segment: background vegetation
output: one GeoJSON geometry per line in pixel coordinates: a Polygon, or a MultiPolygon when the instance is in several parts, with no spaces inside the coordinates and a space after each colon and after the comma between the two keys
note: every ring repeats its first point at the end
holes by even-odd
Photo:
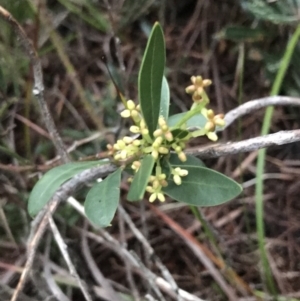
{"type": "MultiPolygon", "coordinates": [[[[126,0],[120,1],[64,0],[52,1],[0,0],[1,4],[20,22],[38,50],[43,64],[46,100],[65,143],[73,147],[72,156],[74,160],[103,153],[106,144],[114,141],[116,133],[126,132],[126,124],[121,124],[117,113],[121,108],[114,85],[103,60],[103,55],[114,79],[127,98],[137,99],[137,76],[148,35],[154,22],[159,20],[164,29],[167,51],[167,75],[171,91],[171,113],[185,111],[191,99],[184,91],[192,75],[201,75],[214,81],[209,90],[212,108],[217,112],[226,112],[244,102],[269,95],[275,91],[274,84],[282,59],[288,50],[287,45],[299,22],[300,2],[296,0],[234,0],[220,1],[188,0],[184,1],[126,0]]],[[[155,204],[160,213],[152,207],[126,202],[128,187],[125,182],[122,187],[123,206],[174,277],[179,287],[206,300],[228,300],[228,295],[219,287],[190,247],[209,248],[210,259],[221,271],[229,289],[241,300],[267,300],[271,296],[280,296],[281,300],[300,300],[299,197],[300,193],[299,142],[267,150],[264,173],[258,180],[263,180],[263,207],[258,205],[259,191],[255,189],[257,152],[205,161],[208,166],[226,174],[243,184],[244,192],[240,197],[228,204],[192,212],[188,206],[171,201],[155,204]],[[239,278],[226,276],[226,266],[231,268],[239,278]],[[174,227],[175,222],[182,227],[181,231],[174,227]],[[244,281],[245,287],[243,292],[239,281],[244,281]]],[[[56,153],[31,94],[33,80],[28,61],[14,33],[4,22],[0,21],[0,267],[0,299],[9,300],[10,289],[15,287],[25,259],[25,245],[31,222],[26,210],[28,195],[41,173],[60,162],[52,161],[56,153]]],[[[93,259],[104,275],[111,280],[115,289],[129,297],[133,295],[128,288],[126,265],[104,244],[94,237],[102,237],[103,233],[94,231],[74,209],[66,205],[60,207],[54,218],[64,236],[81,277],[91,286],[97,285],[82,253],[82,232],[89,235],[88,243],[93,259]]],[[[31,281],[26,285],[24,294],[33,300],[44,300],[52,295],[42,274],[46,259],[57,280],[71,300],[82,300],[80,290],[74,286],[70,277],[61,278],[67,270],[55,244],[45,237],[44,244],[40,247],[31,281]]],[[[245,117],[222,133],[221,142],[242,140],[260,135],[265,114],[263,110],[245,117]]],[[[292,51],[292,58],[285,75],[276,87],[278,95],[300,96],[300,43],[292,51]]],[[[151,270],[149,259],[145,258],[143,248],[130,229],[118,215],[107,232],[141,256],[151,270]]],[[[299,128],[299,108],[275,108],[269,132],[299,128]]],[[[141,297],[147,293],[147,286],[135,272],[134,280],[141,297]]],[[[196,140],[191,147],[210,142],[205,138],[196,140]]],[[[76,198],[83,200],[83,190],[76,198]]],[[[94,300],[103,300],[97,295],[94,300]]]]}

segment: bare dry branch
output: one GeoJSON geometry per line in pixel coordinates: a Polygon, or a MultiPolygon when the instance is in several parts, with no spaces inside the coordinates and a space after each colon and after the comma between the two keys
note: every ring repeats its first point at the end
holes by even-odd
{"type": "Polygon", "coordinates": [[[34,81],[33,94],[38,101],[44,122],[57,150],[58,154],[60,155],[64,162],[68,162],[69,158],[68,154],[65,150],[63,142],[57,130],[44,97],[44,89],[42,69],[40,60],[34,47],[32,43],[27,36],[25,32],[21,26],[7,10],[0,6],[0,17],[5,21],[12,27],[19,38],[21,43],[24,48],[32,66],[33,70],[34,81]]]}
{"type": "Polygon", "coordinates": [[[232,124],[235,120],[245,115],[263,108],[270,106],[300,106],[300,98],[297,98],[285,96],[269,96],[271,97],[267,97],[249,101],[228,112],[225,116],[224,118],[226,123],[225,128],[226,128],[232,124]]]}
{"type": "Polygon", "coordinates": [[[75,279],[79,286],[84,296],[86,301],[92,301],[91,295],[88,291],[87,287],[83,280],[81,280],[79,275],[78,274],[69,254],[67,250],[67,246],[64,241],[53,219],[51,215],[49,215],[48,220],[51,229],[54,237],[62,255],[63,255],[65,262],[66,262],[69,269],[70,273],[75,279]]]}
{"type": "Polygon", "coordinates": [[[82,232],[82,241],[81,239],[82,245],[82,253],[85,258],[88,267],[97,283],[104,289],[110,300],[118,301],[122,301],[122,300],[121,296],[119,296],[110,283],[105,277],[98,267],[93,257],[92,256],[88,242],[85,232],[82,232]]]}
{"type": "Polygon", "coordinates": [[[291,131],[281,131],[276,133],[258,137],[245,140],[238,142],[231,142],[223,144],[217,144],[200,147],[195,148],[187,150],[186,153],[194,155],[202,159],[212,158],[216,158],[228,155],[231,155],[244,152],[249,152],[268,147],[278,145],[282,145],[294,142],[300,141],[300,130],[293,130],[291,131]]]}

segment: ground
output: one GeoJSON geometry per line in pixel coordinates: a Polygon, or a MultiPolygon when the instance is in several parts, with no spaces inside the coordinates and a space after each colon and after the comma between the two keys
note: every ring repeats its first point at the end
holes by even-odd
{"type": "MultiPolygon", "coordinates": [[[[226,1],[110,1],[47,1],[6,1],[0,2],[18,20],[37,49],[42,63],[45,87],[45,97],[56,124],[65,144],[69,147],[76,141],[82,143],[71,153],[73,161],[104,152],[106,143],[114,141],[116,127],[120,129],[120,121],[117,113],[121,107],[112,77],[127,99],[137,100],[137,75],[150,30],[155,21],[160,21],[165,35],[167,55],[166,74],[171,90],[171,113],[185,111],[192,103],[185,91],[193,74],[212,79],[213,83],[207,91],[211,99],[211,107],[217,112],[225,113],[245,102],[274,94],[274,83],[289,41],[297,28],[299,5],[297,1],[226,1]],[[96,133],[96,139],[85,140],[96,133]]],[[[267,149],[263,179],[263,216],[255,187],[257,171],[257,152],[234,155],[203,161],[207,166],[225,174],[243,185],[243,194],[230,202],[219,206],[192,211],[190,207],[169,199],[164,203],[155,202],[152,207],[146,198],[141,204],[127,202],[128,182],[123,182],[121,188],[121,203],[133,223],[119,210],[110,226],[104,230],[95,230],[72,206],[62,204],[54,215],[54,219],[64,239],[79,275],[85,281],[94,300],[113,300],[99,289],[105,285],[98,270],[102,273],[116,292],[124,294],[122,300],[153,300],[145,294],[153,295],[155,300],[173,300],[171,289],[163,289],[161,284],[152,285],[148,280],[155,275],[162,277],[159,261],[166,267],[180,288],[204,300],[272,300],[272,296],[281,295],[283,300],[299,300],[300,296],[299,197],[300,193],[299,142],[267,149]],[[142,232],[146,240],[140,240],[133,225],[142,232]],[[154,290],[157,286],[163,292],[161,296],[154,290]],[[216,281],[219,275],[221,282],[216,281]]],[[[61,163],[50,164],[56,153],[45,127],[36,102],[31,93],[33,79],[26,56],[15,33],[1,20],[0,41],[0,140],[0,198],[1,202],[0,251],[0,300],[9,300],[26,260],[25,252],[31,221],[26,209],[28,196],[39,176],[53,165],[61,163]]],[[[20,300],[56,300],[50,283],[51,273],[65,296],[58,296],[57,300],[84,300],[77,283],[73,279],[51,235],[51,231],[47,231],[41,242],[36,255],[33,268],[20,300]]],[[[261,134],[265,110],[260,110],[241,118],[222,133],[218,142],[222,143],[247,139],[261,134]]],[[[298,97],[299,93],[299,43],[294,50],[287,71],[279,84],[276,94],[298,97]]],[[[299,128],[299,109],[295,107],[276,107],[272,118],[270,133],[299,128]]],[[[205,138],[194,140],[190,147],[211,143],[205,138]]],[[[83,204],[86,188],[76,193],[76,198],[83,204]]],[[[126,133],[128,124],[121,124],[121,132],[126,133]]]]}

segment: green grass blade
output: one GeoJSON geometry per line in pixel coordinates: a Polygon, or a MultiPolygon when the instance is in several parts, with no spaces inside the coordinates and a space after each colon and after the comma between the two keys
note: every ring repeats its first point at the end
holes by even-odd
{"type": "MultiPolygon", "coordinates": [[[[263,273],[269,290],[275,295],[276,291],[274,282],[269,265],[265,248],[265,232],[263,219],[264,215],[263,200],[263,175],[265,164],[266,149],[259,150],[257,165],[256,189],[255,193],[256,203],[256,222],[259,246],[263,268],[263,273]]],[[[296,30],[288,43],[286,50],[283,57],[282,61],[271,90],[271,95],[277,95],[279,92],[292,57],[292,55],[299,39],[300,35],[300,26],[299,24],[296,30]]],[[[261,134],[264,135],[268,134],[270,127],[273,114],[274,108],[273,106],[267,108],[265,114],[261,134]]]]}

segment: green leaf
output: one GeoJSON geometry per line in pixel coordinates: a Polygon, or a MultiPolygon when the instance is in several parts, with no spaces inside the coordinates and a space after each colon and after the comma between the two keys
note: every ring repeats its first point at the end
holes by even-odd
{"type": "Polygon", "coordinates": [[[200,165],[190,165],[190,162],[185,162],[173,166],[178,167],[188,170],[188,175],[182,178],[182,185],[176,185],[171,177],[168,181],[168,186],[163,189],[163,192],[175,200],[192,205],[205,207],[206,206],[215,206],[226,202],[232,199],[241,193],[242,187],[236,182],[222,174],[213,170],[204,167],[200,165]]]}
{"type": "Polygon", "coordinates": [[[184,162],[183,162],[179,159],[177,154],[173,153],[172,153],[167,157],[163,158],[160,162],[162,169],[163,173],[164,173],[167,175],[169,175],[171,171],[171,168],[174,168],[178,166],[182,167],[182,164],[184,164],[184,166],[201,166],[205,167],[205,165],[201,160],[194,156],[186,154],[187,160],[184,162]]]}
{"type": "Polygon", "coordinates": [[[183,162],[179,159],[177,154],[172,153],[169,158],[169,163],[173,166],[179,166],[182,168],[183,164],[185,166],[200,166],[205,167],[205,165],[202,160],[192,155],[186,154],[187,160],[184,162],[183,162]]]}
{"type": "MultiPolygon", "coordinates": [[[[187,128],[187,129],[192,128],[203,129],[207,121],[207,118],[202,114],[197,114],[193,116],[186,122],[187,128]]],[[[170,116],[168,120],[168,126],[171,127],[176,125],[188,112],[184,112],[174,115],[170,116]]]]}
{"type": "Polygon", "coordinates": [[[244,9],[244,10],[248,11],[252,14],[258,19],[272,22],[276,24],[282,24],[286,23],[299,22],[299,15],[297,12],[299,11],[300,5],[299,1],[290,0],[280,1],[251,0],[242,0],[241,5],[244,9]]]}
{"type": "Polygon", "coordinates": [[[163,76],[162,87],[161,91],[160,108],[159,116],[163,116],[165,120],[168,120],[169,113],[170,97],[170,91],[169,86],[167,80],[165,76],[163,76]]]}
{"type": "Polygon", "coordinates": [[[153,169],[155,161],[152,155],[146,155],[143,159],[141,163],[141,165],[137,173],[135,174],[128,193],[127,199],[130,201],[137,201],[142,199],[144,195],[146,187],[153,169]]]}
{"type": "Polygon", "coordinates": [[[164,69],[165,65],[165,44],[162,29],[159,23],[155,23],[149,38],[139,73],[138,85],[140,106],[145,121],[149,130],[149,134],[152,136],[157,127],[158,119],[160,112],[160,107],[164,69]]]}
{"type": "Polygon", "coordinates": [[[6,80],[5,75],[1,66],[0,64],[0,91],[3,95],[4,94],[6,93],[7,85],[7,84],[6,80]]]}
{"type": "Polygon", "coordinates": [[[62,184],[73,177],[77,174],[87,169],[97,166],[107,164],[110,162],[107,160],[102,160],[100,161],[78,162],[68,163],[54,168],[50,170],[37,182],[32,191],[29,198],[28,203],[28,211],[31,216],[35,216],[47,203],[62,184]]]}
{"type": "Polygon", "coordinates": [[[171,130],[171,132],[173,136],[174,139],[182,139],[186,138],[189,134],[189,131],[176,128],[176,129],[171,130]]]}
{"type": "Polygon", "coordinates": [[[269,33],[262,29],[258,28],[251,28],[242,26],[234,25],[229,25],[223,29],[218,33],[214,36],[218,39],[226,39],[231,40],[237,42],[251,42],[262,41],[266,35],[267,36],[270,37],[270,33],[269,33]]]}
{"type": "MultiPolygon", "coordinates": [[[[197,114],[193,116],[186,122],[186,124],[187,130],[191,130],[202,129],[204,128],[206,124],[208,119],[202,114],[197,114]]],[[[168,122],[168,126],[171,127],[175,126],[188,112],[184,112],[182,113],[176,114],[169,117],[168,122]]],[[[224,127],[217,126],[216,129],[217,132],[225,130],[224,129],[224,127]]]]}
{"type": "Polygon", "coordinates": [[[121,169],[119,168],[118,170],[111,174],[107,177],[101,182],[94,185],[88,193],[84,204],[85,212],[89,220],[96,225],[101,227],[105,227],[109,226],[115,214],[119,201],[120,195],[121,169]]]}

